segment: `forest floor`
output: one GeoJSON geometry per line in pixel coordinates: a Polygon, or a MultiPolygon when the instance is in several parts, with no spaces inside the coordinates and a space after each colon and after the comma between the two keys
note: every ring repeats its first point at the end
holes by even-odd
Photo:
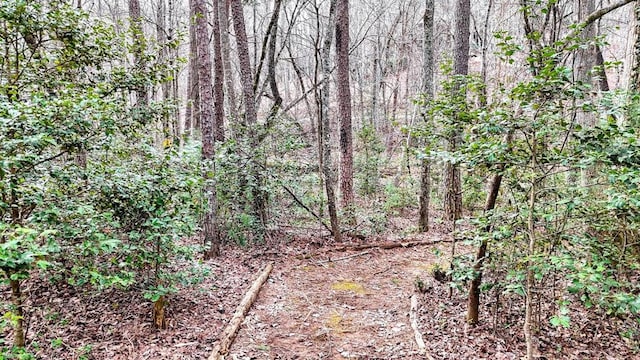
{"type": "MultiPolygon", "coordinates": [[[[171,298],[168,310],[168,329],[155,330],[151,322],[151,303],[142,299],[141,292],[113,290],[96,295],[91,292],[63,285],[53,286],[47,281],[30,280],[26,283],[29,349],[42,359],[206,359],[245,293],[266,264],[273,263],[274,269],[244,321],[226,359],[520,359],[524,352],[522,332],[522,305],[516,300],[501,300],[500,312],[489,297],[483,299],[481,325],[470,329],[465,322],[466,293],[455,289],[450,298],[448,285],[435,281],[430,274],[435,267],[447,266],[438,253],[448,254],[450,246],[443,231],[437,229],[427,235],[413,236],[411,240],[431,241],[435,244],[390,249],[370,248],[351,251],[334,251],[340,245],[310,234],[281,234],[261,245],[244,248],[233,245],[223,246],[221,257],[208,261],[213,273],[196,286],[185,288],[171,298]],[[428,355],[419,354],[409,317],[410,299],[415,292],[416,277],[427,283],[427,292],[419,295],[418,323],[426,344],[428,355]]],[[[537,345],[541,359],[639,359],[638,345],[621,336],[616,319],[607,319],[584,312],[570,329],[558,330],[547,325],[548,321],[542,318],[537,345]]],[[[407,241],[399,238],[379,237],[365,240],[364,244],[407,241]]],[[[4,288],[2,296],[9,296],[4,288]]]]}

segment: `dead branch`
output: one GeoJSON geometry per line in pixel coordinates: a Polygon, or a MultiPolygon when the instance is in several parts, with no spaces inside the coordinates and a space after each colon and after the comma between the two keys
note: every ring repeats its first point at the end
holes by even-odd
{"type": "Polygon", "coordinates": [[[345,245],[328,249],[323,251],[300,255],[296,257],[302,260],[312,258],[324,254],[332,252],[357,251],[371,249],[381,249],[386,250],[403,247],[405,248],[429,245],[446,242],[451,242],[451,240],[441,239],[436,240],[410,241],[387,242],[379,243],[358,244],[345,245]]]}
{"type": "Polygon", "coordinates": [[[223,332],[221,338],[209,357],[208,360],[223,360],[235,338],[240,326],[242,323],[244,318],[254,302],[262,286],[269,276],[269,275],[273,268],[273,264],[269,263],[254,282],[237,308],[231,320],[223,332]]]}
{"type": "Polygon", "coordinates": [[[367,255],[365,254],[369,254],[369,251],[365,251],[363,252],[351,255],[333,259],[330,258],[326,260],[319,261],[319,263],[324,263],[340,261],[349,259],[357,257],[367,255]]]}
{"type": "Polygon", "coordinates": [[[414,334],[415,338],[418,348],[420,354],[425,356],[427,359],[434,360],[427,352],[425,343],[421,334],[418,327],[417,316],[418,304],[418,300],[417,295],[413,294],[411,298],[411,302],[409,315],[412,329],[414,330],[414,334]]]}

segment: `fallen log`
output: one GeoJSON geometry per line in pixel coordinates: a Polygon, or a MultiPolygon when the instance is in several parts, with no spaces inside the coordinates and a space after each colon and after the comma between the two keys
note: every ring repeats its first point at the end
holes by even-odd
{"type": "Polygon", "coordinates": [[[261,288],[269,276],[273,268],[273,264],[269,263],[254,282],[249,290],[245,295],[243,299],[237,308],[231,320],[224,330],[219,341],[208,358],[208,360],[223,360],[235,338],[242,322],[248,311],[254,303],[261,288]]]}
{"type": "Polygon", "coordinates": [[[349,245],[344,245],[328,249],[318,252],[307,254],[298,255],[297,259],[308,259],[324,254],[332,252],[357,251],[377,248],[386,250],[403,247],[407,248],[419,246],[431,245],[444,242],[451,242],[451,240],[439,239],[437,240],[409,241],[386,242],[380,243],[355,244],[349,245]]]}

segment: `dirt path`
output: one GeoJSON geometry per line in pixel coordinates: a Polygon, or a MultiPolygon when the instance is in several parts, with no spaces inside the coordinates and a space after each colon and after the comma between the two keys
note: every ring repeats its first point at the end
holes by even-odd
{"type": "Polygon", "coordinates": [[[335,259],[355,254],[359,256],[341,260],[325,261],[319,259],[301,260],[277,264],[268,282],[263,288],[258,299],[247,316],[229,355],[233,359],[420,359],[408,315],[415,276],[424,278],[435,260],[429,247],[416,247],[387,250],[372,249],[367,252],[351,252],[330,254],[335,259]]]}

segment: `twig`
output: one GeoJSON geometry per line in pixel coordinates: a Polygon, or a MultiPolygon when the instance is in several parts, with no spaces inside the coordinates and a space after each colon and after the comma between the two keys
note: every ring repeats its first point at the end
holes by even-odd
{"type": "Polygon", "coordinates": [[[241,324],[245,316],[257,297],[258,294],[262,286],[269,276],[269,275],[273,268],[273,264],[269,263],[254,282],[249,290],[244,297],[240,304],[237,308],[231,320],[223,332],[223,334],[220,340],[213,350],[208,360],[222,360],[228,352],[230,347],[233,342],[241,324]]]}

